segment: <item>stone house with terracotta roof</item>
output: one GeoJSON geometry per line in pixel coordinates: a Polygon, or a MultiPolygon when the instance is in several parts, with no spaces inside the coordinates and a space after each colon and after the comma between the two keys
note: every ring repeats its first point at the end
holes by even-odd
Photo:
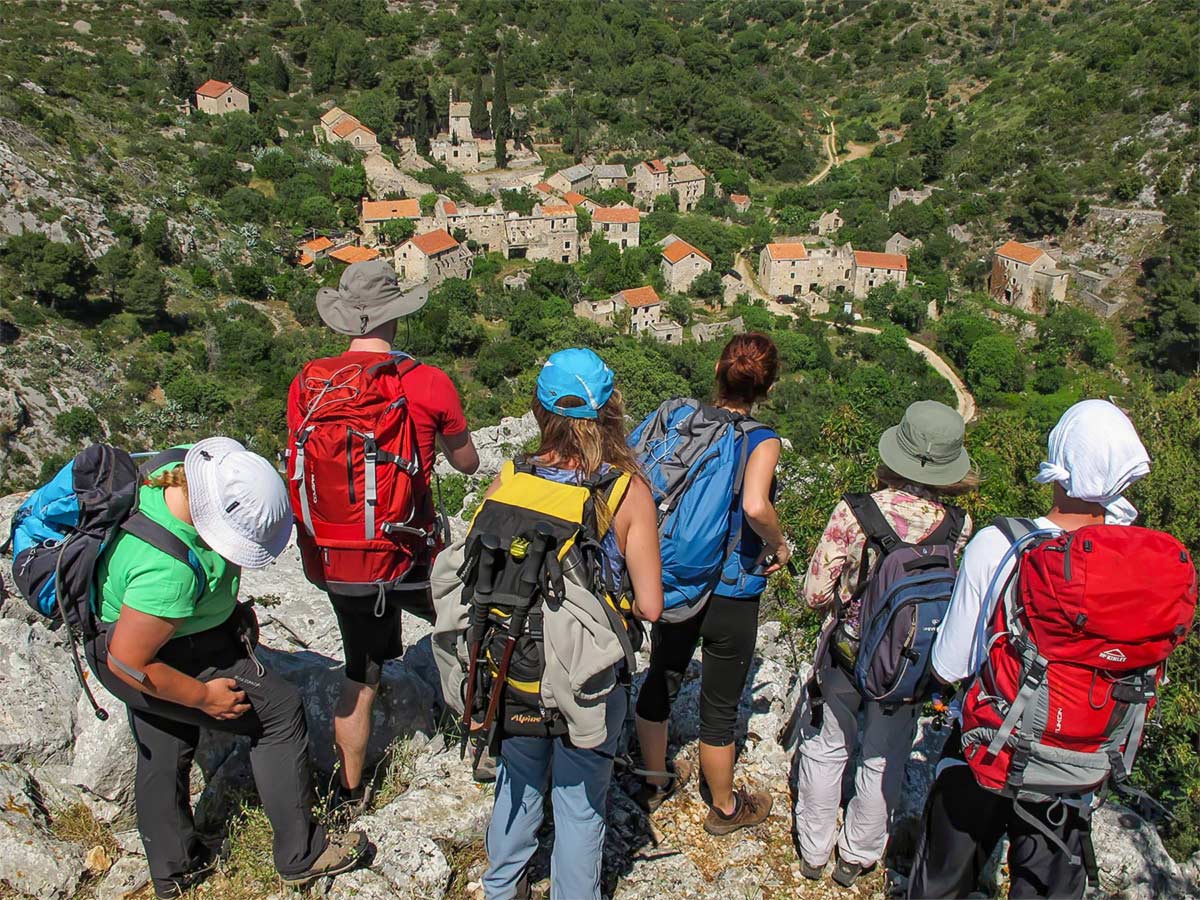
{"type": "Polygon", "coordinates": [[[678,293],[686,293],[699,275],[712,270],[712,259],[685,240],[678,239],[666,244],[662,247],[660,268],[664,282],[670,291],[678,293]]]}
{"type": "Polygon", "coordinates": [[[768,244],[760,255],[758,277],[760,285],[770,296],[804,298],[814,314],[829,312],[829,296],[851,290],[854,276],[854,261],[853,252],[849,245],[810,247],[799,241],[785,241],[768,244]]]}
{"type": "Polygon", "coordinates": [[[858,299],[866,298],[869,291],[886,283],[893,283],[899,290],[907,285],[907,256],[900,254],[855,250],[854,255],[854,263],[853,296],[858,299]]]}
{"type": "Polygon", "coordinates": [[[729,199],[735,209],[739,213],[744,213],[748,212],[751,206],[751,199],[747,194],[729,194],[729,199]]]}
{"type": "Polygon", "coordinates": [[[637,164],[634,168],[634,185],[633,192],[636,200],[644,205],[650,205],[656,197],[669,193],[669,170],[665,163],[657,159],[652,159],[637,164]]]}
{"type": "Polygon", "coordinates": [[[327,257],[347,265],[373,260],[380,257],[380,252],[375,248],[353,245],[349,245],[329,252],[327,257]]]}
{"type": "Polygon", "coordinates": [[[595,184],[592,167],[581,164],[576,164],[553,174],[546,179],[546,183],[555,191],[561,195],[571,192],[582,193],[593,188],[595,184]]]}
{"type": "Polygon", "coordinates": [[[994,299],[1026,312],[1045,312],[1050,302],[1059,302],[1065,299],[1069,276],[1046,251],[1011,239],[995,251],[989,282],[989,292],[994,299]]]}
{"type": "Polygon", "coordinates": [[[627,204],[619,204],[613,207],[597,207],[592,213],[592,234],[602,234],[606,241],[617,246],[622,250],[639,246],[641,211],[627,204]]]}
{"type": "Polygon", "coordinates": [[[401,219],[413,220],[414,224],[421,218],[420,202],[414,198],[398,200],[384,200],[374,201],[364,198],[361,203],[360,218],[360,230],[365,241],[374,242],[377,238],[378,226],[386,222],[401,219]]]}
{"type": "Polygon", "coordinates": [[[471,253],[444,229],[437,229],[414,236],[397,247],[394,254],[394,266],[400,280],[408,282],[426,282],[431,290],[449,278],[469,279],[473,260],[471,253]]]}
{"type": "Polygon", "coordinates": [[[323,140],[329,143],[345,142],[358,150],[366,152],[378,151],[379,144],[376,134],[355,117],[336,106],[322,115],[313,131],[318,141],[323,140]]]}
{"type": "Polygon", "coordinates": [[[209,79],[195,90],[195,105],[198,110],[210,115],[222,115],[237,111],[249,113],[249,94],[230,83],[213,79],[209,79]]]}

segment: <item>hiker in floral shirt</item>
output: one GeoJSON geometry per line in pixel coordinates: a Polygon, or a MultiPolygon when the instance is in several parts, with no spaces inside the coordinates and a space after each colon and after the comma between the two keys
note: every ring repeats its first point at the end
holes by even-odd
{"type": "MultiPolygon", "coordinates": [[[[838,857],[832,878],[846,888],[879,862],[886,848],[890,815],[899,795],[905,763],[911,750],[919,707],[914,704],[884,711],[878,703],[863,700],[855,688],[852,673],[861,631],[856,591],[868,570],[862,565],[867,538],[848,502],[838,502],[810,562],[801,596],[811,608],[840,610],[840,618],[827,620],[823,643],[830,651],[819,654],[817,678],[825,704],[821,724],[806,727],[799,749],[796,822],[802,873],[810,879],[820,879],[837,843],[838,857]],[[843,771],[856,744],[860,710],[864,710],[861,762],[855,776],[855,794],[847,807],[840,835],[837,826],[843,771]]],[[[878,489],[869,496],[901,542],[917,543],[932,536],[948,513],[942,498],[975,490],[979,482],[963,444],[964,422],[956,411],[936,401],[921,401],[909,407],[901,423],[885,432],[879,443],[878,489]]],[[[954,552],[960,554],[971,533],[971,520],[966,516],[954,552]]],[[[867,561],[874,568],[877,551],[872,545],[867,561]]]]}

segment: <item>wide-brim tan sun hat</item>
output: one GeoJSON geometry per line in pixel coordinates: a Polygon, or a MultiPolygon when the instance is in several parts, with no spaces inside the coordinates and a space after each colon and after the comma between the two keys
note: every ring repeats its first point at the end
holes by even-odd
{"type": "Polygon", "coordinates": [[[325,324],[333,330],[344,335],[358,336],[368,333],[379,326],[414,313],[422,308],[428,300],[428,288],[427,284],[401,285],[391,265],[381,258],[349,265],[341,276],[338,288],[321,288],[317,293],[315,301],[318,312],[325,324]]]}
{"type": "Polygon", "coordinates": [[[208,546],[229,561],[245,568],[263,568],[277,558],[288,545],[294,519],[285,485],[276,470],[265,458],[245,449],[238,441],[225,437],[212,437],[200,441],[187,451],[184,463],[190,511],[196,531],[208,546]]]}
{"type": "Polygon", "coordinates": [[[887,429],[880,438],[878,446],[880,458],[885,465],[898,475],[915,483],[932,486],[945,486],[955,484],[963,480],[971,470],[972,464],[964,445],[965,423],[957,411],[937,401],[927,400],[912,403],[906,411],[900,424],[887,429]]]}

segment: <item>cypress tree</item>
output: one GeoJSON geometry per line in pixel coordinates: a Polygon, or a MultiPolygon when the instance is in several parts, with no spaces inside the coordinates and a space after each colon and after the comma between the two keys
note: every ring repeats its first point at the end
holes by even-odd
{"type": "Polygon", "coordinates": [[[503,51],[502,48],[498,55],[495,70],[495,80],[492,117],[492,127],[495,138],[495,155],[497,168],[503,169],[507,167],[507,141],[509,137],[511,114],[508,104],[506,78],[503,51]]]}
{"type": "Polygon", "coordinates": [[[475,80],[470,103],[470,124],[473,134],[478,135],[484,134],[488,131],[489,125],[488,113],[484,93],[482,77],[477,75],[475,80]]]}
{"type": "Polygon", "coordinates": [[[169,87],[172,93],[181,100],[189,100],[196,86],[193,82],[193,77],[182,55],[178,53],[174,60],[168,76],[169,87]]]}
{"type": "Polygon", "coordinates": [[[430,152],[430,138],[434,120],[432,99],[426,89],[418,98],[416,107],[413,132],[417,152],[422,155],[428,156],[430,152]]]}

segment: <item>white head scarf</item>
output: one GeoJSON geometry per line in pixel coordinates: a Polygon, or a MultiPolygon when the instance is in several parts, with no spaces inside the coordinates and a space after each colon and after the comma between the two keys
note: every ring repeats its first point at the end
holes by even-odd
{"type": "Polygon", "coordinates": [[[1078,402],[1066,411],[1049,435],[1047,461],[1042,462],[1036,480],[1040,483],[1058,482],[1070,497],[1103,505],[1107,509],[1106,521],[1112,524],[1130,525],[1136,518],[1138,510],[1121,496],[1129,486],[1149,472],[1149,457],[1131,421],[1120,409],[1108,401],[1093,399],[1078,402]]]}

